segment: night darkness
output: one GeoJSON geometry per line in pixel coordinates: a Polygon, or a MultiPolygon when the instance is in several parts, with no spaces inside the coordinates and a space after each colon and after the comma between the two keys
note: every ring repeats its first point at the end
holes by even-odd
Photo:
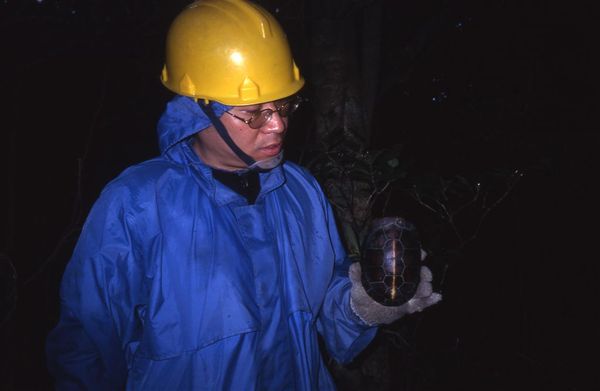
{"type": "MultiPolygon", "coordinates": [[[[385,1],[381,18],[381,59],[376,72],[382,86],[376,96],[371,127],[371,148],[402,144],[413,175],[482,177],[482,173],[519,171],[524,175],[506,197],[487,216],[477,236],[449,261],[443,284],[444,302],[421,315],[409,349],[388,363],[392,374],[406,372],[403,382],[389,381],[392,390],[600,390],[597,355],[600,328],[597,239],[598,204],[597,177],[599,136],[597,132],[598,90],[594,83],[598,45],[594,39],[591,9],[565,2],[455,1],[385,1]]],[[[87,212],[105,184],[130,165],[157,155],[155,125],[170,95],[160,83],[164,38],[170,22],[188,1],[113,1],[4,0],[0,6],[2,93],[1,167],[3,200],[0,204],[0,285],[1,345],[0,388],[8,390],[51,390],[51,380],[45,368],[44,339],[58,319],[59,282],[87,212]]],[[[309,17],[295,18],[298,1],[260,1],[280,19],[307,80],[306,95],[311,96],[311,79],[319,76],[308,66],[310,53],[309,17]]],[[[313,108],[310,103],[296,117],[287,142],[288,159],[302,162],[309,141],[302,127],[310,127],[313,108]]],[[[389,210],[424,224],[432,219],[411,200],[398,197],[389,210]]],[[[363,383],[355,389],[372,389],[363,383]]]]}

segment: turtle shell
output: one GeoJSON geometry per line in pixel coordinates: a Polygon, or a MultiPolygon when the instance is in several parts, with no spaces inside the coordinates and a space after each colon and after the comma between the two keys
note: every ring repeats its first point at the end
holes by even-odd
{"type": "Polygon", "coordinates": [[[421,243],[415,226],[401,217],[387,217],[374,220],[364,242],[361,261],[362,277],[363,286],[371,298],[380,303],[387,306],[397,306],[405,303],[414,296],[420,280],[421,254],[421,243]]]}

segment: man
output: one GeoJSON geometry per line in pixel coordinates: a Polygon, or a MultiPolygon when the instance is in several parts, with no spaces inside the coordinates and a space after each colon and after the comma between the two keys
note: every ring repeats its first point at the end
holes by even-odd
{"type": "Polygon", "coordinates": [[[349,264],[336,230],[332,212],[315,179],[302,168],[282,160],[282,147],[289,116],[301,103],[296,94],[305,83],[292,59],[282,28],[266,10],[242,0],[206,0],[192,3],[173,22],[167,40],[167,58],[161,81],[178,95],[168,104],[158,126],[161,157],[131,167],[106,186],[89,215],[61,285],[61,319],[47,340],[49,368],[59,389],[256,390],[327,390],[335,388],[321,358],[317,335],[321,335],[330,354],[341,363],[350,361],[374,338],[377,323],[387,323],[439,301],[440,296],[431,292],[431,277],[425,269],[417,297],[402,307],[388,308],[371,301],[360,286],[360,269],[352,268],[353,283],[348,277],[349,264]]]}

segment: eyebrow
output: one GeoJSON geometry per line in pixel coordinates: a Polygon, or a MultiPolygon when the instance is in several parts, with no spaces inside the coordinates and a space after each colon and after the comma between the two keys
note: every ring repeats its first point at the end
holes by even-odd
{"type": "MultiPolygon", "coordinates": [[[[237,109],[237,111],[245,111],[249,112],[254,111],[260,111],[264,109],[261,107],[271,102],[266,102],[264,103],[251,105],[243,106],[235,106],[231,109],[237,109]]],[[[274,103],[276,107],[278,107],[291,100],[288,98],[284,98],[272,102],[273,103],[274,103]]]]}
{"type": "Polygon", "coordinates": [[[256,111],[260,109],[261,105],[251,105],[247,106],[234,106],[233,109],[238,109],[238,111],[256,111]]]}

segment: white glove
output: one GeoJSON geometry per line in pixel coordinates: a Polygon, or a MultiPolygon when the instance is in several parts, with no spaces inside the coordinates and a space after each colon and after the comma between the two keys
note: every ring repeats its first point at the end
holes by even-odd
{"type": "Polygon", "coordinates": [[[351,295],[351,307],[354,313],[367,325],[389,324],[399,319],[408,314],[419,312],[428,307],[439,302],[442,298],[441,294],[433,292],[431,281],[432,281],[432,274],[429,268],[425,266],[421,266],[420,275],[420,281],[415,294],[409,301],[402,305],[398,306],[385,306],[372,299],[366,292],[361,281],[361,268],[360,263],[356,262],[349,267],[349,276],[352,282],[351,295]]]}

